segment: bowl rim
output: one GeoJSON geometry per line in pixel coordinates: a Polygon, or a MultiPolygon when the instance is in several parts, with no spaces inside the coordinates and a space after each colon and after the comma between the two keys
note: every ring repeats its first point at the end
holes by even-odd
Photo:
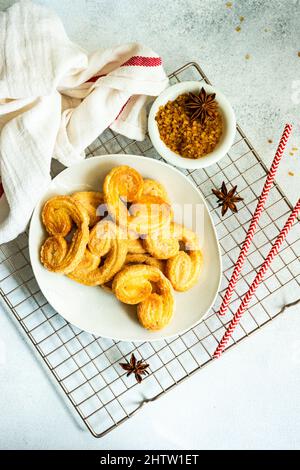
{"type": "Polygon", "coordinates": [[[163,159],[178,167],[188,169],[194,169],[205,168],[216,163],[225,156],[233,144],[236,132],[236,118],[232,107],[229,101],[221,91],[215,87],[204,82],[198,81],[184,81],[171,86],[167,88],[156,98],[151,107],[148,119],[148,130],[151,141],[154,147],[163,159]],[[167,147],[160,137],[157,124],[155,118],[157,112],[160,106],[164,105],[167,101],[176,99],[181,94],[188,92],[199,91],[202,87],[210,93],[216,93],[218,103],[225,122],[225,134],[222,140],[212,152],[205,156],[197,159],[191,159],[180,156],[167,147]]]}

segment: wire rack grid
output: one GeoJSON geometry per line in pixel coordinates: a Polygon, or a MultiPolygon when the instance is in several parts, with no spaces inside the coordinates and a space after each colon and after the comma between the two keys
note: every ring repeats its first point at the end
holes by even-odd
{"type": "MultiPolygon", "coordinates": [[[[235,142],[227,155],[220,163],[206,169],[183,171],[203,193],[209,206],[217,231],[222,251],[223,267],[223,279],[219,296],[215,306],[200,324],[179,336],[168,340],[151,343],[138,343],[118,342],[86,333],[66,322],[47,302],[36,283],[30,264],[28,250],[28,236],[26,232],[15,240],[0,247],[0,291],[2,299],[28,337],[88,428],[95,437],[101,437],[129,418],[146,403],[154,400],[211,362],[213,353],[237,307],[241,296],[248,290],[257,270],[270,248],[291,209],[291,205],[277,184],[273,186],[256,234],[230,307],[226,316],[220,317],[216,314],[225,288],[228,283],[237,256],[263,185],[267,169],[241,129],[237,127],[235,142]],[[211,189],[220,186],[223,180],[231,185],[237,184],[240,196],[244,199],[237,214],[228,213],[222,218],[211,189]],[[150,363],[150,373],[139,386],[133,376],[127,377],[119,364],[132,353],[150,363]]],[[[292,229],[264,282],[258,289],[249,309],[236,329],[227,347],[230,348],[275,318],[288,305],[297,301],[300,281],[300,238],[292,229]]],[[[137,154],[160,159],[154,149],[148,136],[143,142],[135,142],[115,134],[108,128],[88,149],[87,156],[117,153],[137,154]]],[[[188,80],[209,81],[197,63],[189,63],[170,75],[170,83],[188,80]]]]}

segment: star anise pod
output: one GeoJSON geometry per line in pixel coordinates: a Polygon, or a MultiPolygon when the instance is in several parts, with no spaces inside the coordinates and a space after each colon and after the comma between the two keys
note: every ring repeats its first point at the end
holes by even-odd
{"type": "Polygon", "coordinates": [[[242,201],[244,199],[242,197],[238,196],[235,195],[237,188],[236,184],[229,192],[227,189],[225,182],[223,182],[220,190],[216,189],[212,189],[213,194],[218,198],[219,203],[218,207],[222,207],[222,216],[224,216],[228,210],[229,209],[234,213],[238,212],[238,210],[236,206],[236,202],[242,201]]]}
{"type": "Polygon", "coordinates": [[[216,116],[216,112],[219,104],[215,101],[216,93],[207,94],[203,86],[200,91],[199,95],[193,93],[189,93],[187,100],[185,104],[185,108],[187,112],[190,116],[192,120],[198,119],[201,125],[205,124],[206,119],[210,120],[214,120],[216,116]]]}
{"type": "Polygon", "coordinates": [[[146,363],[142,360],[138,360],[137,362],[135,355],[132,353],[130,360],[130,361],[126,360],[126,363],[119,363],[120,366],[127,372],[126,376],[128,377],[129,376],[133,373],[137,382],[140,383],[142,382],[143,378],[142,376],[150,373],[146,370],[149,366],[150,365],[146,363]]]}

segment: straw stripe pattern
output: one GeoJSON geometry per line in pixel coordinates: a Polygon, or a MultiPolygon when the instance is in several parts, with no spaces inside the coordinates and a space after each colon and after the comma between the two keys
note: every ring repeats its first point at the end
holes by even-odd
{"type": "Polygon", "coordinates": [[[219,358],[226,346],[235,328],[239,322],[249,303],[255,291],[262,280],[273,259],[277,254],[281,246],[297,217],[300,212],[300,198],[297,203],[280,233],[277,238],[254,280],[240,305],[240,306],[229,325],[227,330],[219,344],[214,354],[214,358],[219,358]]]}
{"type": "Polygon", "coordinates": [[[233,291],[235,287],[247,254],[250,245],[258,224],[258,222],[274,180],[278,167],[280,161],[283,155],[284,150],[292,129],[291,124],[286,124],[273,161],[265,183],[251,222],[244,242],[232,274],[220,308],[218,313],[222,316],[226,313],[233,291]]]}

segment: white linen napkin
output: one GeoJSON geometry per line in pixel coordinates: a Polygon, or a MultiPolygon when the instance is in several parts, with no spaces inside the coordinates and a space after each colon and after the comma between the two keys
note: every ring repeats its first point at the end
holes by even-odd
{"type": "Polygon", "coordinates": [[[69,40],[59,18],[46,8],[26,0],[15,4],[0,15],[0,172],[4,193],[0,200],[0,243],[11,240],[25,230],[33,209],[50,182],[50,164],[53,157],[68,166],[84,158],[84,149],[108,127],[130,138],[141,140],[145,137],[146,124],[145,104],[149,96],[156,96],[167,86],[168,82],[160,57],[150,49],[139,44],[131,43],[105,50],[98,50],[90,54],[69,40]]]}

